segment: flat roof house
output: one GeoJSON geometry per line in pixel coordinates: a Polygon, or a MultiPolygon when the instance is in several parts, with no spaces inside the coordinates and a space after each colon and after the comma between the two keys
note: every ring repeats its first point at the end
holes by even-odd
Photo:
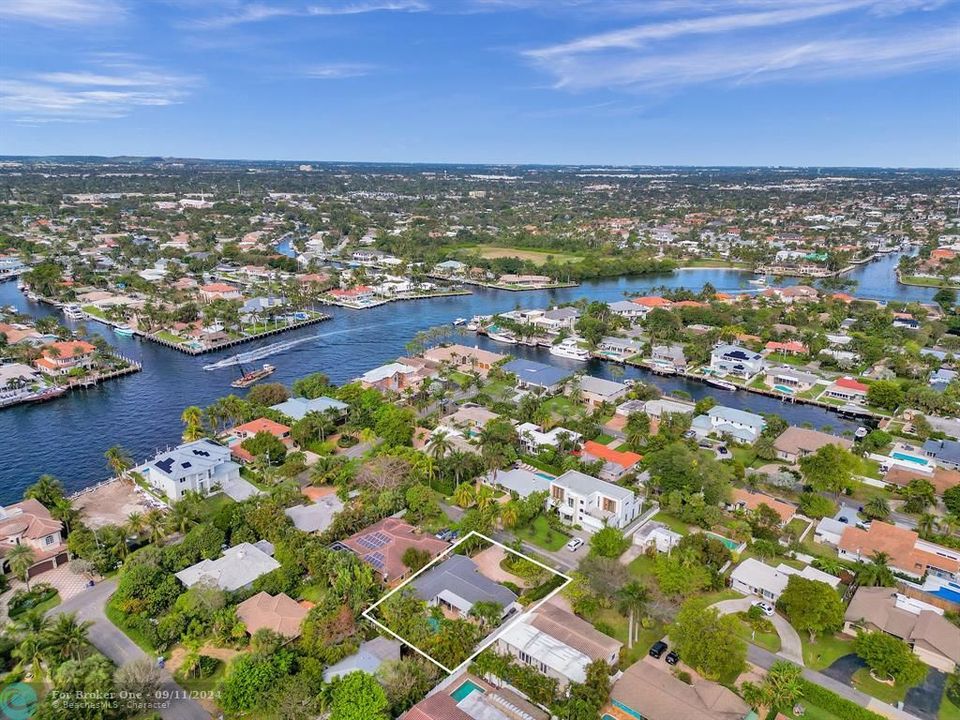
{"type": "Polygon", "coordinates": [[[329,494],[319,499],[314,503],[289,507],[284,510],[285,515],[290,518],[296,528],[302,532],[317,533],[325,531],[333,521],[335,515],[343,509],[344,503],[334,494],[329,494]]]}
{"type": "Polygon", "coordinates": [[[361,671],[374,675],[384,662],[401,660],[401,643],[395,640],[381,636],[378,636],[371,640],[361,643],[357,652],[326,668],[323,674],[324,681],[328,683],[335,679],[356,671],[361,671]]]}
{"type": "Polygon", "coordinates": [[[549,720],[549,714],[506,686],[496,687],[478,677],[464,672],[446,684],[444,688],[429,695],[400,716],[401,720],[549,720]]]}
{"type": "Polygon", "coordinates": [[[749,379],[763,371],[765,364],[763,356],[740,346],[727,344],[719,344],[711,351],[710,369],[717,373],[738,377],[745,380],[749,379]]]}
{"type": "Polygon", "coordinates": [[[833,444],[848,450],[854,445],[851,440],[815,430],[793,426],[789,426],[774,442],[774,448],[779,459],[792,463],[798,462],[800,458],[814,453],[822,447],[833,444]]]}
{"type": "Polygon", "coordinates": [[[145,481],[172,501],[179,501],[188,490],[206,496],[218,487],[223,488],[240,479],[240,466],[231,460],[231,450],[206,439],[180,445],[172,450],[159,453],[154,459],[134,469],[145,481]]]}
{"type": "Polygon", "coordinates": [[[558,447],[563,439],[577,446],[581,438],[580,434],[562,427],[556,427],[547,432],[543,431],[539,426],[533,423],[522,423],[515,428],[521,443],[526,451],[535,454],[545,447],[558,447]]]}
{"type": "Polygon", "coordinates": [[[909,644],[914,652],[923,662],[943,672],[952,673],[960,660],[960,628],[944,618],[942,609],[899,593],[892,588],[876,587],[861,587],[855,593],[845,613],[844,633],[856,634],[858,630],[881,631],[894,636],[909,644]]]}
{"type": "Polygon", "coordinates": [[[745,595],[755,595],[775,603],[785,590],[790,576],[795,575],[811,580],[822,582],[836,589],[840,583],[840,578],[830,575],[807,565],[800,571],[782,563],[775,568],[752,558],[747,558],[734,569],[730,576],[730,585],[732,589],[745,595]]]}
{"type": "Polygon", "coordinates": [[[610,704],[615,710],[621,711],[631,718],[642,718],[646,720],[743,720],[751,714],[750,707],[737,695],[722,685],[698,678],[691,685],[675,677],[671,672],[643,659],[627,668],[611,689],[610,704]]]}
{"type": "Polygon", "coordinates": [[[586,678],[586,668],[591,662],[602,660],[612,667],[618,662],[622,643],[596,630],[592,625],[573,614],[547,601],[535,610],[525,614],[501,633],[497,640],[498,649],[535,668],[542,673],[557,680],[562,689],[571,683],[583,683],[586,678]]]}
{"type": "Polygon", "coordinates": [[[510,468],[512,469],[492,471],[482,476],[481,480],[486,484],[501,487],[524,498],[535,492],[550,491],[550,480],[544,476],[522,468],[510,468]]]}
{"type": "Polygon", "coordinates": [[[225,591],[230,592],[249,587],[258,578],[280,567],[280,563],[272,557],[274,550],[272,544],[266,541],[259,541],[255,544],[241,543],[224,551],[221,557],[215,560],[204,560],[177,573],[176,576],[188,589],[200,583],[209,583],[225,591]]]}
{"type": "Polygon", "coordinates": [[[412,547],[428,552],[431,558],[435,557],[448,547],[447,543],[427,534],[421,533],[411,525],[396,518],[386,518],[333,545],[333,549],[350,551],[372,567],[383,577],[384,581],[393,583],[402,579],[410,572],[402,560],[402,556],[407,549],[412,547]]]}
{"type": "Polygon", "coordinates": [[[553,394],[559,391],[563,383],[573,374],[570,370],[523,359],[515,359],[503,366],[504,370],[516,376],[519,388],[537,388],[548,394],[553,394]]]}
{"type": "Polygon", "coordinates": [[[265,628],[291,639],[300,636],[302,622],[309,612],[309,608],[302,605],[285,594],[271,595],[265,592],[259,592],[238,605],[236,609],[237,617],[246,625],[247,633],[251,636],[259,630],[265,628]]]}
{"type": "Polygon", "coordinates": [[[594,532],[608,525],[619,528],[624,528],[639,515],[642,503],[633,491],[571,469],[550,481],[550,500],[562,518],[573,524],[580,524],[586,531],[594,532]]]}
{"type": "Polygon", "coordinates": [[[437,606],[454,611],[465,617],[476,603],[484,601],[497,603],[502,608],[501,619],[518,610],[517,595],[506,587],[481,574],[475,562],[467,556],[454,554],[415,578],[410,584],[417,596],[432,606],[437,606]]]}

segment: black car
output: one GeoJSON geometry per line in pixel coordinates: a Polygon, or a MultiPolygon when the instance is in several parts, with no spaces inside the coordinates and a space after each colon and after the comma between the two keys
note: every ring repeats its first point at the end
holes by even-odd
{"type": "Polygon", "coordinates": [[[661,641],[657,641],[649,650],[649,655],[654,658],[658,659],[668,650],[668,646],[665,642],[661,641]]]}
{"type": "Polygon", "coordinates": [[[667,655],[665,659],[666,663],[670,665],[676,665],[679,661],[679,654],[675,651],[670,651],[667,655]]]}

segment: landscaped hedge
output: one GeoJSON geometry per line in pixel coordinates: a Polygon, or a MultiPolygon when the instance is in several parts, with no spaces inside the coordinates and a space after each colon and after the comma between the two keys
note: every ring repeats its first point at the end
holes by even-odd
{"type": "Polygon", "coordinates": [[[856,704],[821,686],[803,679],[803,692],[800,704],[807,701],[835,715],[842,720],[886,720],[882,716],[856,704]]]}
{"type": "Polygon", "coordinates": [[[14,593],[8,605],[8,614],[11,619],[16,617],[32,609],[38,605],[56,596],[58,593],[57,589],[45,583],[38,583],[28,591],[20,590],[14,593]]]}

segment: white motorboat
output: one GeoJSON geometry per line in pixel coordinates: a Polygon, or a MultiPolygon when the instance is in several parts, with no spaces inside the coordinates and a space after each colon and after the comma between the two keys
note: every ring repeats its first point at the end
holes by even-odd
{"type": "Polygon", "coordinates": [[[767,282],[766,277],[761,277],[754,279],[748,280],[749,284],[757,286],[766,286],[767,282]]]}
{"type": "Polygon", "coordinates": [[[730,391],[733,391],[737,390],[737,386],[730,382],[720,379],[708,376],[703,378],[705,383],[714,387],[730,391]]]}
{"type": "Polygon", "coordinates": [[[453,323],[454,326],[461,326],[465,325],[468,321],[464,318],[460,317],[454,320],[453,323]]]}
{"type": "Polygon", "coordinates": [[[572,338],[567,338],[550,348],[550,354],[556,356],[579,361],[585,361],[589,359],[589,352],[579,346],[578,341],[572,338]]]}
{"type": "Polygon", "coordinates": [[[855,439],[860,440],[866,437],[869,433],[868,429],[863,426],[859,426],[856,430],[854,434],[855,439]]]}
{"type": "Polygon", "coordinates": [[[490,340],[506,344],[517,344],[517,340],[511,333],[504,331],[488,331],[488,336],[490,340]]]}

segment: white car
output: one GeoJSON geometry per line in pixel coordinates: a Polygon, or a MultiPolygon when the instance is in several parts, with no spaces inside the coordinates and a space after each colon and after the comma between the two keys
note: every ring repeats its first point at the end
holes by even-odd
{"type": "Polygon", "coordinates": [[[757,607],[767,616],[773,616],[775,612],[774,608],[769,604],[761,600],[756,600],[751,603],[751,607],[757,607]]]}
{"type": "Polygon", "coordinates": [[[566,546],[569,551],[574,552],[580,548],[585,542],[580,538],[574,538],[568,542],[566,546]]]}

